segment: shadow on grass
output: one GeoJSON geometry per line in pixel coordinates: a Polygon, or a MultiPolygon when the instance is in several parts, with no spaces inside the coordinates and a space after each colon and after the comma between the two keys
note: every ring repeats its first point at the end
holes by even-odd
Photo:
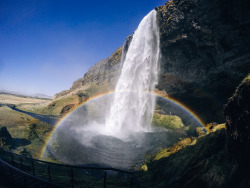
{"type": "Polygon", "coordinates": [[[13,149],[14,149],[21,146],[25,146],[31,144],[31,141],[28,140],[23,138],[13,138],[13,149]]]}

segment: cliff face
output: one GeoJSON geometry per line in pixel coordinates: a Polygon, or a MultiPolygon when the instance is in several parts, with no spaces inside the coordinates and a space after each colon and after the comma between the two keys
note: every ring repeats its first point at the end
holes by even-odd
{"type": "Polygon", "coordinates": [[[232,157],[236,159],[242,169],[249,168],[250,164],[249,158],[250,156],[250,119],[250,74],[240,85],[237,89],[233,96],[229,100],[226,106],[225,111],[226,122],[227,132],[227,148],[228,152],[232,157]]]}
{"type": "Polygon", "coordinates": [[[121,68],[120,63],[122,52],[122,47],[120,47],[109,57],[105,59],[100,61],[92,67],[90,68],[88,72],[84,74],[83,78],[81,78],[75,81],[70,89],[56,94],[55,97],[56,98],[63,96],[80,89],[83,87],[85,90],[94,85],[98,87],[108,87],[105,89],[112,90],[113,90],[118,76],[120,73],[121,68]]]}
{"type": "MultiPolygon", "coordinates": [[[[224,122],[223,110],[227,100],[232,94],[239,83],[250,72],[250,37],[249,33],[250,27],[250,8],[247,0],[172,0],[160,7],[156,8],[158,12],[157,18],[160,29],[160,44],[162,55],[160,65],[161,69],[157,89],[164,91],[169,95],[185,104],[197,113],[207,123],[214,121],[219,122],[224,122]]],[[[65,96],[81,90],[87,91],[87,95],[94,95],[109,90],[113,90],[121,69],[120,61],[122,52],[120,48],[108,58],[99,62],[94,66],[80,79],[74,82],[71,89],[57,94],[56,97],[65,96]]],[[[128,37],[127,41],[130,41],[132,37],[128,37]]],[[[129,42],[126,42],[127,49],[129,42]]]]}
{"type": "Polygon", "coordinates": [[[160,28],[161,46],[162,55],[160,80],[158,87],[160,90],[164,90],[171,96],[181,101],[194,110],[207,122],[216,121],[220,122],[224,121],[223,114],[223,105],[232,94],[236,87],[247,74],[250,70],[250,37],[249,33],[250,27],[250,8],[249,3],[245,0],[233,1],[235,0],[171,0],[164,5],[158,8],[158,19],[160,28]]]}

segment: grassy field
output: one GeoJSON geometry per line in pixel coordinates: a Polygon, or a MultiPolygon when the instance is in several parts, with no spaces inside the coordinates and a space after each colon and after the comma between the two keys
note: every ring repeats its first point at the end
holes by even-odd
{"type": "Polygon", "coordinates": [[[0,93],[0,103],[5,104],[12,104],[16,105],[23,104],[30,104],[43,103],[47,103],[47,104],[51,101],[48,99],[42,99],[29,97],[14,95],[10,94],[6,94],[0,93]]]}
{"type": "Polygon", "coordinates": [[[17,153],[21,154],[25,151],[27,155],[30,155],[35,158],[38,158],[41,150],[44,145],[47,138],[52,130],[52,126],[48,124],[42,122],[26,114],[12,110],[12,109],[6,106],[2,106],[1,108],[0,106],[0,125],[5,126],[13,138],[18,141],[13,151],[17,153]]]}

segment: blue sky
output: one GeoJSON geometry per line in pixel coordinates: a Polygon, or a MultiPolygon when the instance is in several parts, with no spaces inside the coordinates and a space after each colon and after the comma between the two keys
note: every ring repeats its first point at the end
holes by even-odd
{"type": "Polygon", "coordinates": [[[66,0],[0,0],[0,90],[20,92],[24,94],[35,94],[40,93],[52,96],[56,93],[69,88],[76,79],[81,78],[88,69],[100,60],[108,57],[119,47],[124,43],[126,37],[131,34],[137,27],[142,18],[155,7],[165,4],[166,0],[108,0],[104,1],[66,0]]]}

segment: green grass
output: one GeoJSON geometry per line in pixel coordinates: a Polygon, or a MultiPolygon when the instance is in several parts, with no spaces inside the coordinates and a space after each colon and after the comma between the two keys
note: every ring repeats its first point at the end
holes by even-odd
{"type": "Polygon", "coordinates": [[[39,105],[37,106],[25,104],[21,105],[19,105],[16,107],[22,110],[38,114],[47,115],[54,115],[59,116],[63,108],[64,107],[69,104],[79,104],[79,98],[77,95],[73,95],[68,97],[63,97],[53,101],[47,105],[45,106],[39,105]]]}
{"type": "Polygon", "coordinates": [[[47,107],[48,109],[49,114],[54,115],[60,115],[61,112],[64,106],[65,107],[66,105],[73,104],[79,104],[79,99],[77,95],[71,95],[73,96],[65,97],[61,98],[55,101],[54,101],[47,107]]]}
{"type": "Polygon", "coordinates": [[[20,154],[24,152],[24,150],[34,158],[39,158],[40,152],[45,143],[46,140],[52,130],[52,126],[48,124],[42,122],[26,114],[19,112],[13,110],[7,107],[0,107],[0,125],[6,126],[7,129],[13,138],[18,139],[20,139],[20,143],[24,139],[26,143],[21,145],[13,150],[13,152],[20,154]],[[27,141],[30,141],[30,144],[27,143],[27,141]]]}

